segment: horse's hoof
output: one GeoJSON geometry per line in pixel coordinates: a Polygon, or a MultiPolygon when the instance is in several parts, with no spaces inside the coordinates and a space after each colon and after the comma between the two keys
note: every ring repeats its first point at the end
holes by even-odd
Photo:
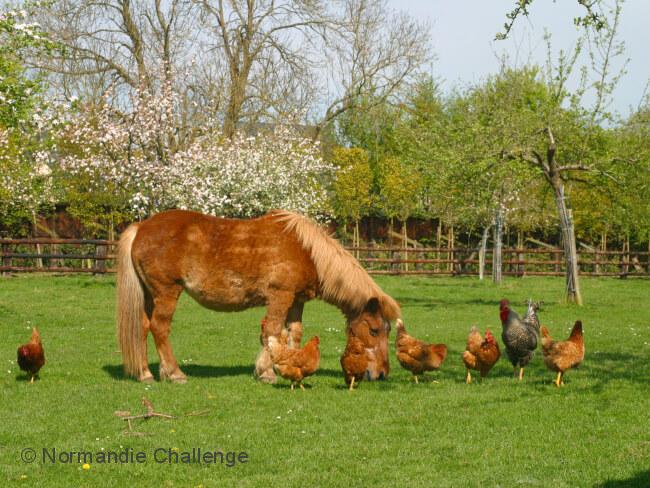
{"type": "Polygon", "coordinates": [[[174,375],[169,377],[169,379],[172,383],[179,384],[183,384],[187,383],[187,377],[183,374],[181,375],[174,375]]]}
{"type": "Polygon", "coordinates": [[[277,382],[277,378],[275,374],[274,373],[268,374],[270,373],[263,373],[259,375],[258,374],[257,379],[261,382],[267,384],[274,384],[277,382]]]}
{"type": "Polygon", "coordinates": [[[187,378],[185,374],[177,367],[173,372],[169,372],[165,369],[161,368],[160,371],[160,380],[162,381],[167,380],[173,383],[182,384],[187,383],[187,378]]]}
{"type": "Polygon", "coordinates": [[[143,383],[150,384],[154,382],[154,378],[152,374],[150,372],[149,374],[143,375],[139,377],[138,381],[142,382],[143,383]]]}

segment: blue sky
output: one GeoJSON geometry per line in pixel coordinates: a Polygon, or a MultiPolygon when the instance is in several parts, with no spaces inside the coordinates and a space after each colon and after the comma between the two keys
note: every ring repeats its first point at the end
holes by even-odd
{"type": "MultiPolygon", "coordinates": [[[[515,4],[515,0],[387,0],[391,8],[404,11],[421,20],[428,20],[431,26],[432,47],[437,59],[432,64],[431,71],[444,81],[444,88],[478,82],[488,75],[497,72],[500,64],[498,57],[506,52],[513,63],[522,65],[528,62],[543,64],[546,58],[546,46],[543,40],[545,28],[551,33],[554,50],[571,50],[582,32],[573,25],[573,18],[584,13],[575,0],[537,0],[533,3],[530,16],[519,18],[509,39],[505,41],[494,41],[495,34],[502,29],[506,16],[515,4]]],[[[630,108],[638,105],[650,76],[650,0],[628,0],[624,3],[618,38],[625,42],[626,52],[624,57],[630,59],[625,76],[619,81],[611,108],[626,116],[630,108]]]]}

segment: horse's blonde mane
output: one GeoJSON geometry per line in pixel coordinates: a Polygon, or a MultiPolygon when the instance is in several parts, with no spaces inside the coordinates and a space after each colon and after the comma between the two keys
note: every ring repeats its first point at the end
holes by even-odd
{"type": "Polygon", "coordinates": [[[309,251],[319,279],[321,296],[324,300],[337,306],[345,312],[361,313],[368,302],[373,297],[379,300],[383,316],[389,320],[394,320],[401,316],[400,307],[394,299],[386,294],[382,290],[349,252],[344,249],[338,241],[328,235],[311,220],[301,215],[287,211],[278,211],[273,213],[284,223],[286,232],[294,232],[303,248],[309,251]]]}

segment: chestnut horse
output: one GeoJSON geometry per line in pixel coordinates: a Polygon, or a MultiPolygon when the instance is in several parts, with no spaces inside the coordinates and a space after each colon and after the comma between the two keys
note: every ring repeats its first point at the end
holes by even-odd
{"type": "MultiPolygon", "coordinates": [[[[400,306],[376,284],[354,258],[312,221],[300,215],[286,211],[273,211],[259,218],[247,220],[219,218],[189,211],[171,210],[131,225],[121,235],[118,251],[117,292],[117,325],[125,372],[143,381],[151,381],[153,376],[149,369],[147,355],[147,334],[152,332],[160,361],[160,378],[180,382],[187,381],[173,354],[170,339],[171,323],[179,295],[184,290],[203,306],[219,311],[235,311],[257,306],[266,306],[266,336],[279,336],[283,327],[301,327],[303,307],[306,301],[318,297],[340,308],[347,320],[346,334],[357,336],[378,358],[366,374],[370,380],[388,376],[388,336],[391,322],[400,316],[400,306]]],[[[256,375],[264,381],[275,382],[275,375],[266,349],[262,348],[256,362],[256,375]]]]}

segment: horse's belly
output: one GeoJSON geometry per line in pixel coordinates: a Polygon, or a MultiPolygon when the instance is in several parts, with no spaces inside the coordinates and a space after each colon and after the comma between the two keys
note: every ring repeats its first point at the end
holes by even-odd
{"type": "Polygon", "coordinates": [[[206,307],[211,309],[225,311],[232,311],[243,310],[252,307],[264,305],[266,302],[264,295],[255,287],[246,286],[245,282],[242,278],[230,277],[232,278],[215,281],[205,281],[201,284],[189,282],[185,282],[185,288],[188,294],[194,298],[197,302],[206,307]]]}

